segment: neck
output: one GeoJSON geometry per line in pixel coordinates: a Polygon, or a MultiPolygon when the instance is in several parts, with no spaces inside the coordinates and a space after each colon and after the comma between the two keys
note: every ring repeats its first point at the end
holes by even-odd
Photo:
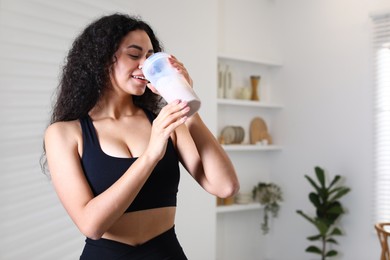
{"type": "Polygon", "coordinates": [[[140,108],[133,104],[133,100],[131,95],[120,95],[122,96],[115,95],[111,95],[114,93],[108,93],[102,97],[94,108],[90,111],[90,115],[94,117],[102,118],[106,117],[114,119],[118,119],[122,117],[129,116],[133,115],[138,112],[140,108]]]}

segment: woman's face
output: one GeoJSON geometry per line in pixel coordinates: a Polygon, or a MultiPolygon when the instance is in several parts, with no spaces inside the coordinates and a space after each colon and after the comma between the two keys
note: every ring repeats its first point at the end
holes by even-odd
{"type": "Polygon", "coordinates": [[[115,90],[119,90],[128,94],[137,95],[142,95],[144,92],[148,81],[145,79],[141,68],[145,60],[154,53],[152,44],[149,37],[145,31],[141,30],[136,30],[128,33],[124,38],[115,54],[116,60],[112,68],[110,76],[112,85],[115,90]]]}

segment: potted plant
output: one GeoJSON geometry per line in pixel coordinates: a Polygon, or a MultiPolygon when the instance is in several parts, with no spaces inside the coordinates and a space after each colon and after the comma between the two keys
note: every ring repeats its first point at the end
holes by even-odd
{"type": "Polygon", "coordinates": [[[277,217],[280,207],[280,203],[283,199],[281,190],[279,186],[273,183],[268,183],[260,182],[254,187],[252,191],[253,199],[259,203],[264,206],[263,215],[263,221],[261,227],[263,234],[267,234],[269,231],[269,225],[268,223],[269,215],[272,215],[272,217],[277,217]]]}
{"type": "Polygon", "coordinates": [[[318,166],[314,168],[318,182],[316,182],[306,174],[305,177],[314,188],[314,192],[309,192],[309,199],[316,209],[316,213],[315,217],[310,217],[301,210],[297,210],[297,213],[314,225],[318,229],[318,234],[306,238],[310,241],[320,241],[321,246],[310,245],[310,246],[306,248],[306,252],[318,254],[320,255],[322,260],[324,260],[328,257],[333,257],[339,253],[335,250],[329,250],[328,244],[338,244],[334,237],[342,234],[341,230],[337,227],[337,222],[345,212],[339,199],[345,195],[350,191],[350,188],[340,185],[341,176],[337,175],[332,180],[329,185],[327,185],[324,170],[318,166]]]}

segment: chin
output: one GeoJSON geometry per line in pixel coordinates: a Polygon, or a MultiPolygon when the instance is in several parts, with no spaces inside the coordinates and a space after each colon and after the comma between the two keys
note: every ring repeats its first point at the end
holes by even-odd
{"type": "Polygon", "coordinates": [[[145,88],[141,89],[143,90],[137,89],[139,90],[132,91],[132,95],[138,96],[142,96],[145,92],[145,88]]]}

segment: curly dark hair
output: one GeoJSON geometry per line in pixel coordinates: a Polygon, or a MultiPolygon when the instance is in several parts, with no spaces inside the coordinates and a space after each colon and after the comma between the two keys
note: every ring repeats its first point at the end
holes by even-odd
{"type": "MultiPolygon", "coordinates": [[[[78,119],[87,115],[90,110],[96,105],[99,99],[111,85],[109,73],[111,67],[116,60],[115,54],[123,38],[130,32],[136,30],[142,30],[146,32],[150,39],[155,53],[163,50],[160,43],[152,29],[148,24],[137,17],[131,17],[125,14],[115,13],[115,14],[104,16],[90,23],[75,40],[66,58],[59,84],[57,90],[56,100],[54,105],[50,123],[61,121],[68,121],[78,119]]],[[[133,100],[136,105],[150,110],[155,113],[158,113],[164,103],[162,98],[146,88],[145,93],[141,96],[132,96],[133,100]]]]}
{"type": "MultiPolygon", "coordinates": [[[[66,58],[59,84],[57,88],[56,97],[50,121],[50,124],[61,121],[69,121],[79,119],[87,115],[90,110],[96,105],[100,98],[111,85],[109,72],[111,67],[116,61],[115,54],[123,38],[130,32],[136,30],[144,30],[150,38],[154,52],[162,51],[162,46],[151,27],[148,24],[137,17],[131,17],[125,14],[115,13],[115,14],[104,16],[94,21],[87,26],[75,40],[66,58]]],[[[166,103],[160,96],[155,94],[147,87],[143,95],[131,97],[135,105],[149,110],[157,114],[161,108],[166,103]]],[[[47,167],[47,161],[44,144],[43,145],[43,153],[40,159],[40,163],[43,173],[50,177],[50,174],[47,167]]]]}

